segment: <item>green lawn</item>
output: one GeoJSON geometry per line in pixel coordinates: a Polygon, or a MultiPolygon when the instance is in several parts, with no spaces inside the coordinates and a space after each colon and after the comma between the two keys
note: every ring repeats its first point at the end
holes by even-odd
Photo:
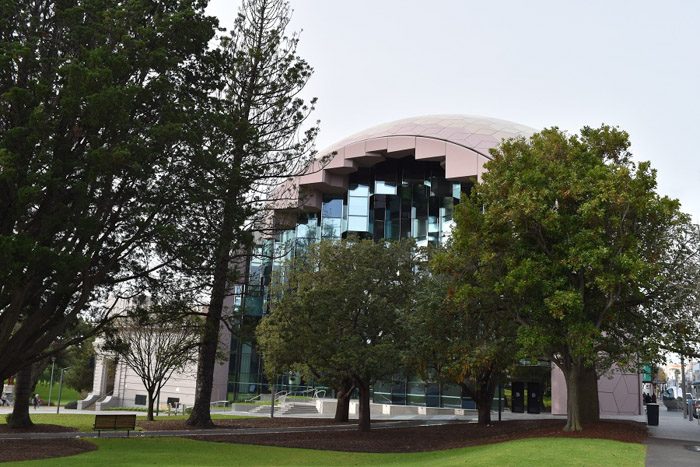
{"type": "Polygon", "coordinates": [[[19,463],[17,465],[57,466],[61,465],[82,466],[104,465],[117,466],[157,465],[180,466],[190,465],[205,466],[232,465],[256,466],[365,465],[448,466],[454,465],[501,466],[508,465],[560,466],[643,466],[645,461],[645,445],[604,440],[563,438],[538,438],[443,451],[402,454],[378,454],[337,452],[204,442],[177,438],[142,438],[138,439],[108,439],[94,440],[100,448],[96,451],[67,458],[19,463]]]}
{"type": "MultiPolygon", "coordinates": [[[[61,405],[64,405],[69,402],[82,399],[81,394],[77,391],[64,385],[61,392],[61,405]]],[[[45,406],[48,402],[50,389],[50,383],[47,381],[39,381],[36,386],[35,393],[38,393],[45,406]]],[[[58,381],[54,381],[53,387],[51,393],[51,404],[55,406],[58,401],[59,384],[58,381]]]]}
{"type": "MultiPolygon", "coordinates": [[[[80,431],[93,431],[94,414],[71,414],[69,410],[68,413],[54,414],[34,414],[32,409],[30,409],[30,416],[33,422],[41,424],[52,424],[76,428],[80,431]]],[[[213,414],[212,419],[226,419],[251,418],[246,416],[240,416],[221,414],[213,414]]],[[[155,420],[183,420],[188,417],[185,415],[175,415],[169,416],[164,416],[155,417],[155,420]]],[[[4,416],[0,418],[0,424],[6,424],[6,420],[4,416]]],[[[145,420],[145,412],[143,416],[139,416],[136,420],[145,420]]],[[[100,412],[104,414],[109,412],[100,412]]]]}

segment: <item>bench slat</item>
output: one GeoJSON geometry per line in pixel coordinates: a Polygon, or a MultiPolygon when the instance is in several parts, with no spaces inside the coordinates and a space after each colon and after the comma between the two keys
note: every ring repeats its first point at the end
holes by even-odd
{"type": "Polygon", "coordinates": [[[94,429],[98,431],[107,430],[123,430],[130,431],[135,430],[136,419],[136,415],[132,414],[112,414],[108,415],[104,414],[95,414],[94,429]]]}

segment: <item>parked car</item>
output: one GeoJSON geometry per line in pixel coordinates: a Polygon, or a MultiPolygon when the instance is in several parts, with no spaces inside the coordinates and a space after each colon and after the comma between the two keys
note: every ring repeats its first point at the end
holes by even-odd
{"type": "Polygon", "coordinates": [[[683,410],[684,406],[683,407],[684,401],[680,388],[674,387],[670,387],[663,391],[662,396],[662,401],[664,405],[669,411],[674,410],[683,410]]]}
{"type": "MultiPolygon", "coordinates": [[[[685,396],[685,403],[687,407],[688,403],[689,400],[693,409],[693,416],[694,418],[698,418],[700,413],[700,399],[696,399],[693,395],[692,393],[686,393],[685,396]]],[[[687,414],[687,410],[685,413],[687,414]]]]}

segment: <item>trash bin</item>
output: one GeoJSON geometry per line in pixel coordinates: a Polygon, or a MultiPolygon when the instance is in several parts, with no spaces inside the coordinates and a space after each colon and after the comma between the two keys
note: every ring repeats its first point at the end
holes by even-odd
{"type": "Polygon", "coordinates": [[[653,426],[658,426],[659,422],[659,403],[648,403],[646,406],[647,413],[648,425],[653,426]]]}

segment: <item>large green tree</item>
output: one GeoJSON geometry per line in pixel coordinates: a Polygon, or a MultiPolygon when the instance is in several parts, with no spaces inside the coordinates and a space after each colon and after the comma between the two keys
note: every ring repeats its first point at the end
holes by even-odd
{"type": "Polygon", "coordinates": [[[198,120],[200,105],[217,85],[211,66],[217,62],[207,46],[215,33],[217,20],[204,14],[206,1],[190,0],[145,1],[70,0],[52,1],[22,0],[0,2],[0,265],[0,380],[9,376],[71,343],[68,339],[55,344],[83,312],[95,311],[90,320],[94,325],[106,314],[92,305],[104,299],[108,291],[119,294],[118,286],[146,278],[165,263],[153,260],[180,208],[177,190],[173,190],[193,155],[201,146],[201,129],[191,123],[198,120]]]}
{"type": "Polygon", "coordinates": [[[424,379],[459,384],[464,394],[473,398],[477,406],[479,423],[485,425],[491,424],[491,407],[497,384],[503,380],[505,372],[516,362],[517,349],[516,338],[517,326],[512,317],[513,303],[498,289],[498,282],[505,272],[504,251],[500,246],[505,237],[486,230],[480,201],[475,197],[464,198],[455,209],[455,219],[459,226],[446,247],[432,256],[431,273],[423,276],[415,310],[409,318],[412,325],[412,344],[408,353],[410,360],[424,379]]]}
{"type": "Polygon", "coordinates": [[[237,322],[229,297],[232,282],[241,280],[255,231],[268,233],[275,227],[267,211],[277,197],[292,196],[274,190],[282,181],[305,170],[312,157],[312,143],[317,131],[316,125],[306,125],[315,100],[308,104],[300,96],[312,72],[311,66],[297,54],[298,35],[288,35],[286,30],[290,20],[290,8],[285,0],[244,0],[229,37],[223,38],[220,51],[225,63],[224,85],[214,104],[206,152],[198,159],[186,189],[188,218],[181,224],[178,255],[187,275],[199,277],[200,283],[209,292],[204,334],[199,357],[195,401],[187,425],[211,428],[210,403],[219,337],[222,320],[235,330],[237,322]]]}
{"type": "Polygon", "coordinates": [[[677,234],[680,227],[688,224],[688,218],[680,212],[679,202],[657,194],[655,173],[647,162],[635,163],[631,157],[627,132],[606,126],[598,128],[584,128],[579,135],[569,135],[555,128],[544,130],[528,139],[508,140],[492,152],[493,158],[486,166],[488,170],[477,190],[486,230],[500,240],[505,267],[497,291],[513,302],[513,319],[519,323],[518,340],[525,354],[535,358],[547,356],[564,372],[567,388],[567,430],[581,430],[586,421],[598,419],[596,380],[600,370],[608,369],[613,363],[625,367],[655,356],[658,348],[654,343],[663,341],[674,316],[661,317],[662,310],[675,313],[668,303],[669,287],[681,288],[674,280],[675,271],[688,247],[677,234]],[[582,401],[589,400],[585,409],[582,401]]]}
{"type": "Polygon", "coordinates": [[[413,305],[416,260],[413,241],[378,243],[368,240],[349,239],[340,241],[324,241],[311,245],[303,256],[292,262],[284,284],[284,290],[271,306],[271,312],[262,321],[258,328],[258,341],[263,353],[264,361],[276,365],[295,363],[304,364],[313,369],[320,378],[334,385],[344,381],[351,381],[360,393],[359,429],[367,432],[370,428],[370,387],[379,378],[391,376],[400,369],[402,352],[407,342],[406,316],[413,305]],[[292,357],[280,354],[290,352],[292,357]]]}

